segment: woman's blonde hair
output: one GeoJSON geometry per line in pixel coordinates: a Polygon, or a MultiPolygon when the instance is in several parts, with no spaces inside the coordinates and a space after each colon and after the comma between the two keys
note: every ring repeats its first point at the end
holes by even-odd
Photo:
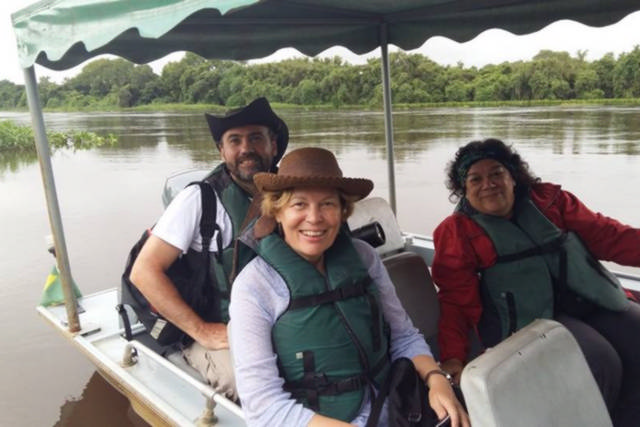
{"type": "MultiPolygon", "coordinates": [[[[280,210],[290,201],[294,193],[294,189],[284,189],[286,190],[274,191],[263,191],[263,199],[261,205],[261,212],[263,216],[275,217],[280,210]]],[[[354,205],[359,198],[358,196],[350,195],[336,189],[339,197],[342,209],[342,221],[346,221],[349,216],[353,213],[354,205]]]]}

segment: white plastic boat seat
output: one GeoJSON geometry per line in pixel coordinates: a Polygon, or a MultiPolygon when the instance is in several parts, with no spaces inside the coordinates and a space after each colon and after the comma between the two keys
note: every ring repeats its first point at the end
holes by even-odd
{"type": "Polygon", "coordinates": [[[474,359],[464,368],[461,379],[461,386],[471,420],[473,427],[608,427],[612,426],[604,401],[579,346],[569,331],[559,323],[551,320],[536,320],[501,343],[474,359]]]}
{"type": "Polygon", "coordinates": [[[405,248],[405,241],[395,216],[388,202],[384,199],[380,197],[371,197],[362,200],[355,203],[354,211],[347,221],[350,229],[354,230],[377,221],[381,225],[385,235],[385,243],[375,249],[382,257],[386,254],[397,252],[405,248]]]}
{"type": "Polygon", "coordinates": [[[437,339],[438,320],[440,312],[436,289],[431,278],[428,267],[424,259],[419,255],[413,252],[405,251],[383,258],[383,262],[395,287],[398,296],[403,306],[416,327],[421,331],[430,346],[433,353],[437,356],[437,339]]]}
{"type": "Polygon", "coordinates": [[[189,183],[201,180],[206,177],[210,170],[192,169],[175,172],[165,180],[165,182],[162,193],[162,199],[164,208],[166,208],[177,194],[186,187],[189,183]]]}

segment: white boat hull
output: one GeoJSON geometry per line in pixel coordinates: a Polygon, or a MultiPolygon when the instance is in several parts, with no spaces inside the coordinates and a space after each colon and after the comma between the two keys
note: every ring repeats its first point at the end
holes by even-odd
{"type": "Polygon", "coordinates": [[[83,352],[104,378],[126,397],[130,400],[133,409],[151,425],[189,426],[198,425],[213,425],[208,408],[208,402],[215,402],[214,412],[218,425],[228,427],[246,425],[241,409],[235,403],[216,393],[212,388],[196,379],[135,340],[128,342],[123,338],[115,308],[118,303],[118,290],[114,288],[83,297],[78,300],[82,312],[80,316],[82,330],[75,334],[68,332],[65,306],[44,307],[39,306],[38,311],[51,325],[83,352]],[[123,359],[131,359],[133,351],[135,363],[130,366],[123,366],[123,359]]]}

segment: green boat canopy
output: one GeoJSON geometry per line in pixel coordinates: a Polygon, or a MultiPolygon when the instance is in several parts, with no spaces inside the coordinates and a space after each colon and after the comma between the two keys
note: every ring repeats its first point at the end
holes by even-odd
{"type": "Polygon", "coordinates": [[[499,28],[518,34],[534,32],[557,20],[570,19],[595,27],[612,24],[640,8],[637,0],[395,0],[69,0],[44,0],[13,14],[12,19],[17,41],[20,65],[25,69],[36,63],[53,70],[68,69],[98,55],[111,54],[139,63],[146,63],[176,51],[190,51],[207,58],[243,60],[268,56],[280,48],[292,47],[309,56],[314,56],[333,46],[343,46],[357,54],[366,53],[386,43],[392,44],[404,50],[416,49],[432,36],[442,36],[461,42],[468,41],[486,29],[499,28]]]}

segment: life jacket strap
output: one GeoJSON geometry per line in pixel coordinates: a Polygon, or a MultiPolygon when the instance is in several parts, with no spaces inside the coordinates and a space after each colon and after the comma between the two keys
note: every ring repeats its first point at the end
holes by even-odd
{"type": "MultiPolygon", "coordinates": [[[[320,372],[315,372],[315,366],[313,352],[306,350],[303,354],[303,364],[305,372],[301,380],[285,382],[284,386],[284,390],[291,393],[294,398],[306,398],[310,408],[318,407],[318,397],[322,395],[338,395],[344,393],[361,389],[370,383],[368,374],[361,374],[333,381],[329,380],[325,374],[320,372]]],[[[370,375],[372,379],[383,369],[389,364],[388,358],[384,357],[372,368],[370,375]]]]}
{"type": "Polygon", "coordinates": [[[314,396],[316,400],[319,395],[338,395],[347,392],[358,390],[362,388],[368,383],[366,375],[362,374],[334,381],[330,381],[324,373],[316,373],[315,375],[296,381],[285,383],[284,389],[289,392],[295,397],[303,397],[308,399],[310,408],[313,405],[311,397],[314,396]]]}
{"type": "Polygon", "coordinates": [[[373,349],[377,352],[380,348],[382,339],[381,334],[382,327],[381,322],[382,322],[381,317],[379,311],[379,306],[373,294],[369,293],[367,295],[370,307],[371,307],[371,313],[373,321],[371,326],[372,330],[373,349]]]}
{"type": "Polygon", "coordinates": [[[544,254],[556,252],[560,250],[564,244],[567,238],[567,234],[563,233],[562,235],[544,244],[532,247],[522,251],[509,254],[499,255],[496,260],[496,263],[503,263],[515,261],[535,256],[539,256],[544,254]]]}
{"type": "Polygon", "coordinates": [[[329,291],[318,294],[300,297],[291,300],[289,309],[298,309],[312,307],[343,300],[364,295],[367,293],[367,289],[372,281],[371,277],[367,277],[360,281],[329,291]]]}

